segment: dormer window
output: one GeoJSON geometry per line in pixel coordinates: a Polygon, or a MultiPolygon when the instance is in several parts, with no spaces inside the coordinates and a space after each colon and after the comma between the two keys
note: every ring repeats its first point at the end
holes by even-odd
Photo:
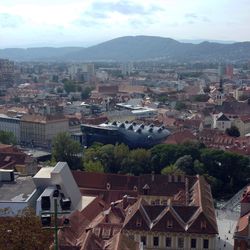
{"type": "Polygon", "coordinates": [[[201,221],[201,229],[206,229],[207,225],[206,226],[206,221],[201,221]]]}
{"type": "Polygon", "coordinates": [[[136,221],[136,227],[141,227],[142,223],[142,219],[141,218],[137,218],[136,221]]]}
{"type": "Polygon", "coordinates": [[[107,183],[106,186],[107,190],[110,190],[111,186],[110,183],[107,183]]]}
{"type": "Polygon", "coordinates": [[[173,228],[173,221],[171,220],[167,220],[167,228],[173,228]]]}

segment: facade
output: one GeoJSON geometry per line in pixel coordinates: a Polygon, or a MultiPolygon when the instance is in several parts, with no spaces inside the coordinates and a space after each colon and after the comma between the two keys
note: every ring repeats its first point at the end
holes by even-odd
{"type": "Polygon", "coordinates": [[[237,127],[239,130],[241,136],[243,136],[249,133],[250,133],[250,116],[241,116],[237,118],[233,121],[233,125],[237,127]]]}
{"type": "Polygon", "coordinates": [[[75,171],[73,175],[82,193],[88,195],[94,194],[104,198],[106,203],[111,205],[104,207],[102,212],[101,212],[89,222],[86,228],[99,238],[108,240],[113,237],[116,233],[120,233],[138,243],[142,244],[144,250],[162,249],[180,250],[193,249],[202,250],[206,249],[215,250],[216,236],[218,233],[217,225],[210,187],[202,176],[166,175],[158,175],[126,176],[110,174],[105,174],[87,173],[75,171]]]}
{"type": "Polygon", "coordinates": [[[32,115],[22,116],[20,129],[21,137],[21,143],[25,144],[29,144],[35,146],[48,148],[52,146],[51,145],[53,139],[58,133],[63,132],[68,132],[69,130],[69,124],[68,119],[64,118],[60,118],[44,116],[43,116],[32,115]]]}
{"type": "Polygon", "coordinates": [[[244,192],[240,202],[241,204],[241,210],[240,217],[237,224],[234,234],[234,250],[245,250],[249,249],[250,245],[250,233],[249,229],[250,225],[249,219],[250,213],[250,186],[248,186],[244,192]]]}
{"type": "Polygon", "coordinates": [[[12,132],[14,135],[16,139],[17,143],[21,142],[20,141],[20,118],[12,117],[8,116],[4,114],[0,114],[0,131],[12,132]]]}
{"type": "Polygon", "coordinates": [[[84,135],[86,139],[86,146],[88,146],[95,142],[100,142],[106,144],[110,144],[123,143],[127,145],[132,148],[136,148],[140,147],[144,148],[147,147],[151,147],[161,142],[169,136],[170,132],[163,126],[157,127],[152,124],[150,125],[138,124],[135,122],[131,123],[127,122],[119,122],[113,121],[112,123],[106,122],[108,123],[101,124],[97,126],[91,125],[83,124],[81,128],[84,135]]]}
{"type": "Polygon", "coordinates": [[[231,128],[232,124],[232,122],[225,114],[221,113],[217,114],[213,114],[212,117],[213,115],[213,125],[212,127],[217,129],[221,131],[225,131],[227,128],[231,128]]]}

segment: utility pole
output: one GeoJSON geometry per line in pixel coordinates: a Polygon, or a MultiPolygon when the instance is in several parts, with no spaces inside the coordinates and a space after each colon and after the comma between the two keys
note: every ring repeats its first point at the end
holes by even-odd
{"type": "Polygon", "coordinates": [[[58,231],[57,216],[57,212],[58,214],[57,207],[57,198],[54,198],[54,234],[55,240],[54,249],[57,250],[58,250],[58,231]]]}
{"type": "MultiPolygon", "coordinates": [[[[64,211],[58,211],[58,203],[59,191],[57,190],[55,190],[53,195],[54,205],[54,212],[48,211],[41,212],[41,217],[42,215],[49,216],[50,216],[51,219],[51,214],[54,218],[54,227],[50,226],[50,220],[50,218],[48,223],[49,225],[49,226],[45,226],[42,228],[47,229],[54,229],[54,250],[58,250],[59,249],[58,238],[58,230],[70,226],[58,226],[58,215],[69,214],[72,212],[70,210],[64,211]]],[[[67,225],[69,222],[69,220],[67,219],[64,220],[64,225],[67,225]]]]}

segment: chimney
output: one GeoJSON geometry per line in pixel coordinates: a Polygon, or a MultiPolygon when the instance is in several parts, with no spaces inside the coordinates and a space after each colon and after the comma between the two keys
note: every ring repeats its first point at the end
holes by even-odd
{"type": "Polygon", "coordinates": [[[155,173],[156,172],[152,171],[151,178],[152,182],[154,182],[155,178],[155,173]]]}
{"type": "Polygon", "coordinates": [[[124,195],[123,198],[123,209],[125,209],[127,207],[128,203],[128,195],[124,195]]]}

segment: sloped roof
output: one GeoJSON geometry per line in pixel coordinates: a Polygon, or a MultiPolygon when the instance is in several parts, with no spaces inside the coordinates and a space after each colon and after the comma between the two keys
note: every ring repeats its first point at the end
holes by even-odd
{"type": "Polygon", "coordinates": [[[224,114],[223,114],[217,118],[217,121],[230,121],[229,117],[228,119],[227,116],[224,114]]]}

